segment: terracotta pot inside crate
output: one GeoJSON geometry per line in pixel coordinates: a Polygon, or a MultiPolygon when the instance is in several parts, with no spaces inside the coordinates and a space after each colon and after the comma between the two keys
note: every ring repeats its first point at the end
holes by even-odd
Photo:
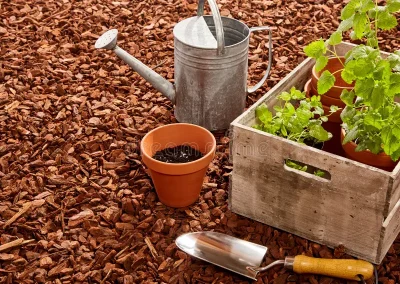
{"type": "MultiPolygon", "coordinates": [[[[324,143],[323,150],[327,152],[341,156],[345,157],[345,153],[341,145],[340,134],[341,130],[341,126],[342,120],[341,122],[340,115],[341,111],[340,110],[328,117],[328,121],[322,124],[325,130],[331,133],[333,137],[329,140],[324,143]]],[[[311,80],[309,80],[304,87],[308,98],[315,94],[312,93],[311,80]]],[[[329,107],[324,105],[323,107],[325,114],[329,114],[329,107]]],[[[322,99],[323,95],[321,98],[322,103],[322,99]]]]}
{"type": "MultiPolygon", "coordinates": [[[[372,166],[388,171],[393,171],[398,162],[395,162],[386,154],[382,152],[378,154],[375,154],[367,150],[356,152],[355,149],[358,145],[352,141],[342,145],[342,146],[346,154],[346,157],[359,162],[372,166]]],[[[346,133],[344,129],[341,129],[341,142],[343,142],[346,133]]]]}
{"type": "Polygon", "coordinates": [[[149,132],[141,141],[141,147],[142,159],[144,163],[149,169],[157,194],[161,202],[166,205],[172,207],[183,207],[188,206],[195,202],[198,198],[200,193],[204,177],[210,163],[214,156],[216,148],[216,141],[212,133],[202,127],[195,125],[183,123],[178,123],[159,127],[149,132]],[[167,163],[156,160],[152,158],[155,153],[166,148],[175,147],[180,145],[188,145],[203,153],[203,157],[195,161],[186,163],[167,163]]]}
{"type": "Polygon", "coordinates": [[[337,57],[330,57],[327,66],[319,72],[317,72],[314,65],[312,69],[312,75],[311,84],[316,91],[317,89],[317,83],[319,79],[321,74],[326,70],[330,71],[336,78],[335,85],[328,91],[323,95],[333,98],[340,99],[341,94],[344,89],[351,90],[354,88],[354,84],[349,84],[344,81],[341,77],[341,72],[333,73],[341,69],[343,69],[343,65],[345,61],[345,57],[340,57],[340,61],[337,57]]]}
{"type": "MultiPolygon", "coordinates": [[[[329,116],[328,119],[330,122],[339,123],[339,124],[342,123],[340,116],[342,110],[339,110],[329,116]]],[[[309,98],[314,94],[310,91],[312,90],[311,84],[311,80],[310,80],[305,84],[304,88],[307,97],[309,98]]],[[[324,113],[325,115],[329,115],[330,111],[330,105],[325,105],[323,104],[324,113]]],[[[321,103],[322,101],[322,95],[321,97],[321,103]]]]}
{"type": "MultiPolygon", "coordinates": [[[[336,105],[337,106],[340,108],[343,108],[347,105],[340,99],[334,98],[327,95],[320,95],[321,99],[321,103],[326,106],[336,105]]],[[[311,95],[318,95],[318,93],[316,89],[311,85],[311,90],[310,88],[311,95]]]]}

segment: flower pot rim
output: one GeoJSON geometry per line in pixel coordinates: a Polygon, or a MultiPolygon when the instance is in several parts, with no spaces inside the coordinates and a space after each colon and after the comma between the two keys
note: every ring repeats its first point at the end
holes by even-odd
{"type": "Polygon", "coordinates": [[[140,146],[141,150],[141,155],[152,162],[153,163],[159,166],[166,166],[175,168],[179,168],[183,166],[190,166],[199,163],[203,162],[205,160],[210,158],[210,156],[213,156],[216,149],[216,140],[214,136],[210,131],[203,127],[196,125],[188,123],[172,123],[166,125],[160,126],[152,130],[145,135],[141,140],[140,146]],[[147,136],[161,129],[171,127],[175,127],[178,125],[183,126],[187,126],[200,129],[202,130],[212,138],[213,144],[212,148],[202,157],[201,158],[194,161],[189,162],[185,163],[168,163],[157,160],[152,157],[145,152],[147,151],[143,151],[143,144],[146,137],[147,136]]]}
{"type": "MultiPolygon", "coordinates": [[[[342,110],[338,110],[337,112],[328,117],[329,121],[335,123],[341,123],[342,121],[340,117],[340,114],[342,110]],[[339,115],[339,117],[335,116],[338,115],[339,115]]],[[[306,97],[310,98],[315,95],[311,95],[310,92],[312,87],[311,84],[311,79],[307,81],[304,86],[304,90],[306,93],[306,97]]],[[[325,111],[329,112],[330,110],[330,106],[327,106],[323,104],[322,105],[325,113],[325,111]]],[[[317,95],[321,97],[324,96],[326,95],[317,95]]]]}
{"type": "MultiPolygon", "coordinates": [[[[316,70],[316,64],[314,64],[312,68],[312,76],[314,76],[317,80],[318,81],[320,77],[319,71],[318,73],[316,70]]],[[[335,85],[331,88],[344,89],[352,89],[355,87],[353,86],[345,86],[335,85]]],[[[330,56],[329,55],[328,60],[335,59],[339,59],[335,56],[330,56]]],[[[345,59],[345,57],[343,56],[339,56],[340,59],[345,59]]]]}
{"type": "MultiPolygon", "coordinates": [[[[321,95],[318,94],[318,96],[327,98],[333,101],[338,101],[334,103],[336,104],[334,105],[338,106],[339,105],[336,105],[341,103],[345,105],[345,103],[339,98],[340,99],[333,97],[332,97],[328,95],[326,93],[321,95]]],[[[317,93],[318,93],[317,91],[311,83],[312,78],[306,83],[310,83],[310,88],[317,93]]]]}

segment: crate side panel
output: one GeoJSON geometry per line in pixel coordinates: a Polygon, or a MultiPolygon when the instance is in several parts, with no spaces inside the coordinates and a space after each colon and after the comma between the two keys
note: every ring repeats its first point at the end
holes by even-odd
{"type": "Polygon", "coordinates": [[[394,177],[392,186],[389,189],[388,195],[389,194],[390,194],[388,203],[388,207],[387,214],[385,214],[385,217],[391,212],[396,205],[400,199],[400,178],[398,174],[397,173],[394,177]]]}
{"type": "Polygon", "coordinates": [[[389,215],[385,221],[383,225],[382,234],[383,235],[381,248],[379,257],[377,262],[380,263],[383,259],[393,243],[397,236],[399,235],[400,231],[400,199],[395,205],[389,215]]]}
{"type": "Polygon", "coordinates": [[[382,228],[385,193],[374,184],[388,184],[388,177],[378,172],[366,172],[363,167],[361,172],[355,171],[354,166],[340,160],[331,161],[324,156],[322,151],[315,151],[311,148],[301,146],[286,140],[241,128],[234,128],[235,138],[232,151],[234,168],[232,174],[231,205],[232,211],[314,241],[332,246],[343,244],[355,254],[366,259],[375,259],[378,248],[381,226],[382,228]],[[284,169],[284,159],[293,157],[309,157],[304,160],[318,160],[332,175],[332,181],[324,181],[314,176],[295,171],[284,169]],[[356,173],[357,178],[350,176],[350,172],[356,173]]]}

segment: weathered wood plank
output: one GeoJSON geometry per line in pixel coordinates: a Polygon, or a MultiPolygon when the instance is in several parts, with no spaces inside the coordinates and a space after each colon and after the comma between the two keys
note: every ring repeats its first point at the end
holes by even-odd
{"type": "MultiPolygon", "coordinates": [[[[386,209],[384,212],[384,217],[386,218],[396,205],[400,199],[400,178],[397,173],[392,179],[391,185],[388,190],[388,194],[387,201],[386,209]]],[[[400,164],[399,164],[395,167],[397,168],[400,164]]]]}
{"type": "Polygon", "coordinates": [[[378,263],[382,261],[390,247],[400,232],[400,199],[395,205],[383,224],[382,233],[383,238],[381,243],[381,247],[380,247],[378,259],[377,261],[378,263]]]}

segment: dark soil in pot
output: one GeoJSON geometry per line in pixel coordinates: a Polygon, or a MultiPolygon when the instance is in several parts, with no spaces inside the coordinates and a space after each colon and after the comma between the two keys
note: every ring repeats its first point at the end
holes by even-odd
{"type": "Polygon", "coordinates": [[[169,163],[186,163],[194,161],[199,159],[203,157],[204,155],[199,151],[187,145],[179,145],[181,146],[172,147],[164,149],[160,151],[156,152],[153,158],[159,161],[169,163]]]}

